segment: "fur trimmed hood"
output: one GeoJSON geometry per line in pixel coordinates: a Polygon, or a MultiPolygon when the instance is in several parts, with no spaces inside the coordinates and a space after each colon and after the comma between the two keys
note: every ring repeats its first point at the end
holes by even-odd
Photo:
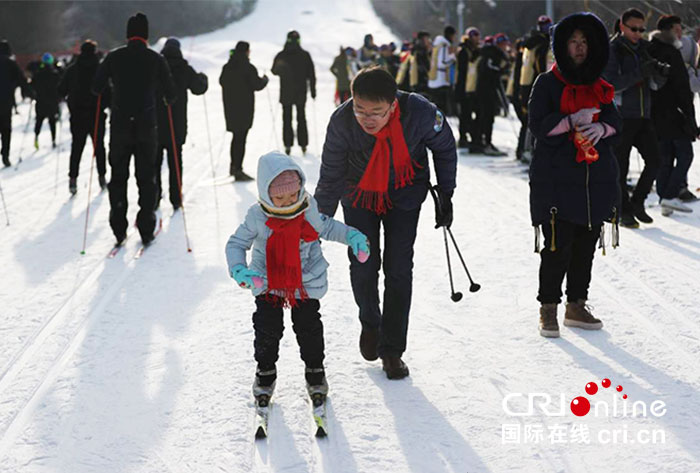
{"type": "Polygon", "coordinates": [[[580,85],[592,84],[601,76],[608,62],[609,55],[608,32],[603,23],[595,14],[582,12],[569,15],[557,23],[552,30],[551,45],[558,67],[565,79],[573,84],[580,85]],[[568,55],[568,41],[575,30],[581,30],[586,37],[588,46],[588,54],[584,63],[576,68],[568,55]]]}

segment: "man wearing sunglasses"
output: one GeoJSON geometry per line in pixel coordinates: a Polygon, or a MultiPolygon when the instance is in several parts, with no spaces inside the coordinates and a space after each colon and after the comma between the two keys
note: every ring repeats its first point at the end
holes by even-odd
{"type": "Polygon", "coordinates": [[[603,77],[615,87],[615,101],[623,118],[623,127],[621,136],[615,151],[620,169],[620,181],[622,196],[622,206],[619,224],[631,228],[639,228],[639,221],[652,224],[653,220],[645,211],[644,202],[650,191],[658,171],[659,159],[657,136],[651,118],[651,82],[658,73],[658,62],[645,51],[649,44],[642,37],[645,31],[645,15],[640,11],[631,7],[623,13],[620,19],[620,31],[611,40],[609,61],[603,77]],[[626,184],[631,150],[633,146],[639,151],[644,161],[644,169],[630,198],[626,184]]]}
{"type": "Polygon", "coordinates": [[[441,192],[441,206],[436,216],[436,228],[452,224],[451,199],[455,185],[457,158],[454,136],[441,111],[421,95],[398,91],[394,78],[382,68],[375,67],[360,71],[351,84],[352,98],[340,106],[331,116],[323,149],[320,175],[315,194],[320,212],[332,217],[341,201],[345,223],[362,231],[370,241],[370,258],[365,264],[357,264],[354,257],[350,257],[350,279],[362,327],[360,350],[365,360],[372,361],[381,356],[384,370],[389,379],[400,379],[409,375],[408,368],[401,358],[405,351],[412,290],[413,249],[421,206],[427,195],[430,177],[428,149],[432,151],[434,169],[441,192]],[[380,265],[384,270],[384,292],[381,307],[378,287],[380,265]],[[384,232],[384,253],[380,252],[380,229],[384,232]]]}

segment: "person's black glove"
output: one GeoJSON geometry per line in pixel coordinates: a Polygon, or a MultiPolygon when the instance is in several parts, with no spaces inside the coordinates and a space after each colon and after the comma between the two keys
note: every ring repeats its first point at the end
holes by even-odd
{"type": "Polygon", "coordinates": [[[436,223],[435,228],[445,227],[450,228],[453,221],[453,208],[451,200],[452,196],[452,193],[445,193],[439,186],[435,186],[432,194],[435,201],[435,213],[436,223]]]}
{"type": "Polygon", "coordinates": [[[312,99],[315,100],[316,96],[316,92],[315,88],[310,91],[310,92],[312,99]]]}

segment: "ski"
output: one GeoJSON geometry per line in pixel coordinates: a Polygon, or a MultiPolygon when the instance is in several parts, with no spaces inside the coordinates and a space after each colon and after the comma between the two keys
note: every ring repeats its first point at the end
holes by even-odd
{"type": "Polygon", "coordinates": [[[146,249],[152,245],[155,240],[162,230],[163,226],[162,223],[162,219],[159,219],[157,228],[153,235],[153,240],[147,244],[143,244],[143,242],[141,245],[134,256],[134,259],[140,259],[146,249]]]}
{"type": "Polygon", "coordinates": [[[114,245],[112,249],[109,252],[107,256],[108,259],[112,259],[116,257],[116,256],[119,252],[124,246],[126,239],[120,243],[114,245]]]}
{"type": "Polygon", "coordinates": [[[326,411],[326,396],[321,393],[315,393],[311,395],[313,418],[317,429],[315,435],[318,438],[322,438],[328,435],[326,411]]]}
{"type": "Polygon", "coordinates": [[[271,406],[270,405],[270,396],[263,394],[256,397],[255,406],[256,411],[255,416],[255,439],[263,439],[267,437],[268,423],[269,415],[271,406]]]}

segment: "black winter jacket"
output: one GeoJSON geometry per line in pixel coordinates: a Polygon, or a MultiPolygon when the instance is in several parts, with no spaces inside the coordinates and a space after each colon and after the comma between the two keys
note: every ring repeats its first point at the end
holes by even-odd
{"type": "Polygon", "coordinates": [[[59,101],[58,86],[60,79],[59,71],[54,67],[42,63],[32,78],[31,86],[35,94],[36,102],[36,111],[38,116],[49,116],[58,114],[58,107],[59,101]]]}
{"type": "Polygon", "coordinates": [[[156,113],[156,104],[157,88],[161,89],[169,104],[174,102],[176,96],[174,83],[165,58],[149,48],[142,41],[134,39],[125,45],[110,52],[98,68],[92,88],[94,94],[100,94],[107,86],[110,79],[112,84],[111,117],[111,139],[136,139],[140,141],[157,140],[156,131],[157,122],[156,113]]]}
{"type": "MultiPolygon", "coordinates": [[[[419,209],[427,194],[430,174],[427,149],[431,149],[438,183],[445,193],[451,194],[456,186],[456,175],[457,155],[454,137],[447,121],[434,104],[418,94],[398,91],[397,96],[401,122],[407,147],[414,164],[416,174],[412,185],[394,190],[394,174],[391,166],[388,190],[389,197],[394,207],[405,210],[419,209]]],[[[369,162],[376,141],[375,137],[363,131],[353,114],[353,100],[350,99],[335,110],[330,119],[323,149],[320,175],[315,194],[320,212],[330,216],[334,216],[339,200],[344,207],[353,205],[350,196],[361,179],[369,162]]]]}
{"type": "Polygon", "coordinates": [[[263,89],[268,82],[267,78],[259,77],[257,69],[249,61],[246,56],[238,56],[234,53],[222,69],[219,82],[222,87],[222,92],[227,131],[249,130],[253,123],[255,103],[254,92],[263,89]]]}
{"type": "Polygon", "coordinates": [[[14,96],[16,87],[26,87],[26,79],[24,74],[15,61],[6,55],[0,55],[0,115],[9,115],[14,104],[14,96]]]}
{"type": "MultiPolygon", "coordinates": [[[[530,204],[532,225],[539,225],[550,222],[553,212],[555,219],[585,226],[596,226],[620,213],[619,169],[613,148],[622,127],[622,122],[614,102],[609,104],[602,104],[598,121],[616,128],[616,134],[600,140],[595,146],[600,158],[592,164],[576,163],[577,150],[569,133],[552,136],[547,135],[567,116],[561,112],[561,98],[565,84],[550,71],[538,76],[534,84],[529,101],[529,128],[536,139],[534,156],[530,166],[530,204]]],[[[562,20],[554,29],[553,38],[555,57],[563,75],[572,83],[589,84],[599,77],[607,62],[607,32],[601,21],[591,14],[574,14],[562,20]],[[566,44],[572,31],[579,27],[596,32],[597,41],[588,39],[588,45],[600,44],[600,51],[595,48],[589,49],[588,58],[578,71],[572,69],[566,51],[566,44]]]]}
{"type": "Polygon", "coordinates": [[[642,61],[640,48],[644,48],[646,44],[641,41],[635,45],[621,35],[616,35],[610,43],[609,61],[603,74],[605,79],[615,87],[615,101],[623,118],[651,118],[651,91],[648,79],[643,77],[641,66],[642,61]]]}
{"type": "MultiPolygon", "coordinates": [[[[66,98],[71,117],[71,123],[84,127],[94,127],[97,102],[97,97],[92,93],[91,88],[99,63],[99,57],[94,54],[81,54],[74,63],[67,68],[58,86],[58,91],[61,98],[66,98]]],[[[101,104],[101,110],[104,111],[109,105],[111,98],[111,89],[108,85],[102,93],[101,104]]]]}
{"type": "MultiPolygon", "coordinates": [[[[195,95],[202,95],[208,90],[208,77],[203,73],[197,73],[182,56],[179,49],[173,48],[162,52],[169,66],[175,86],[176,100],[171,106],[174,132],[176,142],[181,145],[186,142],[187,131],[188,89],[195,95]]],[[[167,107],[164,102],[163,90],[158,89],[157,112],[157,121],[159,142],[160,146],[173,146],[167,107]]]]}
{"type": "Polygon", "coordinates": [[[693,95],[690,89],[688,73],[680,52],[673,44],[673,38],[666,33],[659,31],[652,33],[652,40],[648,51],[654,58],[671,66],[670,74],[665,84],[657,91],[651,91],[651,114],[658,139],[694,139],[698,134],[693,101],[693,95]]]}
{"type": "Polygon", "coordinates": [[[280,76],[280,103],[284,105],[299,104],[304,104],[306,100],[307,88],[307,82],[313,99],[316,95],[316,81],[313,61],[309,53],[303,49],[295,42],[287,43],[282,51],[275,56],[271,72],[274,74],[280,76]]]}

